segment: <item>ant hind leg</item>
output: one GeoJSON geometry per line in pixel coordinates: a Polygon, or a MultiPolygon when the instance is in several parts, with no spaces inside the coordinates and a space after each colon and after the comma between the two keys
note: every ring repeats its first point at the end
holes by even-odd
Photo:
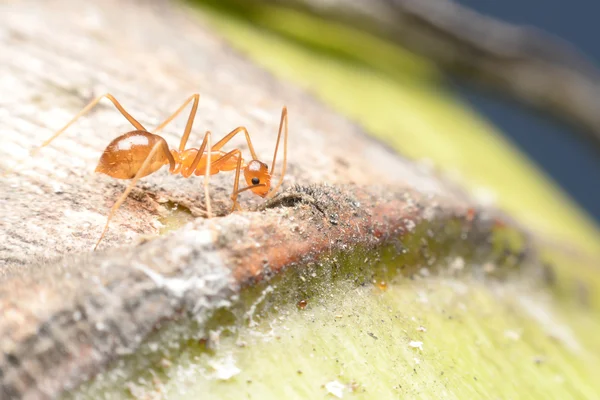
{"type": "Polygon", "coordinates": [[[95,252],[108,230],[110,221],[114,216],[116,212],[120,207],[141,177],[146,175],[146,173],[156,153],[161,149],[168,152],[168,147],[164,141],[160,141],[155,144],[138,171],[125,190],[112,206],[108,215],[104,228],[100,237],[96,243],[93,249],[95,252]]]}
{"type": "MultiPolygon", "coordinates": [[[[112,102],[117,109],[137,130],[146,131],[143,125],[141,124],[125,110],[123,106],[118,102],[114,96],[109,93],[106,93],[96,98],[89,103],[79,112],[64,126],[53,134],[50,138],[45,141],[38,147],[31,150],[29,156],[34,157],[43,148],[47,146],[59,136],[63,133],[81,117],[87,113],[92,109],[105,97],[112,102]]],[[[6,176],[13,172],[25,160],[21,160],[17,165],[3,172],[0,176],[6,176]]]]}
{"type": "Polygon", "coordinates": [[[141,124],[126,111],[121,104],[117,101],[115,97],[109,93],[107,93],[98,97],[93,100],[88,104],[78,113],[62,128],[53,134],[49,139],[42,143],[42,145],[31,152],[34,154],[42,148],[48,145],[55,139],[60,135],[81,117],[87,113],[92,109],[105,97],[112,102],[117,109],[137,130],[146,131],[143,125],[141,124]]]}

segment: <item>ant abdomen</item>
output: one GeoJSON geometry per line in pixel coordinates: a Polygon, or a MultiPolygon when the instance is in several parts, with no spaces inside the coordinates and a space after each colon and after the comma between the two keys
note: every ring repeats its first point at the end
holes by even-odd
{"type": "MultiPolygon", "coordinates": [[[[162,137],[145,131],[135,130],[122,135],[113,140],[105,149],[100,159],[96,168],[96,172],[104,173],[114,178],[121,179],[133,179],[152,150],[157,143],[162,141],[168,153],[168,145],[162,137]]],[[[163,151],[157,151],[154,155],[148,167],[140,177],[149,175],[156,171],[169,162],[167,157],[163,151]]]]}

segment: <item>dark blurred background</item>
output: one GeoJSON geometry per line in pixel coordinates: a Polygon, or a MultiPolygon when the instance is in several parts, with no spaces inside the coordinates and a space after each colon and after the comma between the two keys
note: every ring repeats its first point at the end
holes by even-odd
{"type": "MultiPolygon", "coordinates": [[[[600,223],[600,149],[595,149],[565,126],[555,123],[506,101],[491,98],[489,95],[459,86],[459,91],[463,97],[497,126],[525,153],[532,159],[600,223]]],[[[600,68],[600,31],[598,27],[600,15],[600,1],[596,0],[530,0],[522,1],[482,0],[458,0],[458,2],[478,11],[509,22],[534,26],[560,37],[574,44],[595,64],[600,68]]]]}

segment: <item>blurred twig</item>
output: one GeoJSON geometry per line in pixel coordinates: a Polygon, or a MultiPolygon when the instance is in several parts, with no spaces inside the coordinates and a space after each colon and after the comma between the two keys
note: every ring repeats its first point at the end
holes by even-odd
{"type": "Polygon", "coordinates": [[[252,0],[256,3],[266,3],[296,8],[327,19],[353,26],[404,47],[433,61],[442,69],[467,81],[505,95],[519,102],[574,126],[600,150],[600,73],[586,58],[570,45],[555,37],[530,27],[517,26],[502,22],[475,12],[450,0],[252,0]]]}

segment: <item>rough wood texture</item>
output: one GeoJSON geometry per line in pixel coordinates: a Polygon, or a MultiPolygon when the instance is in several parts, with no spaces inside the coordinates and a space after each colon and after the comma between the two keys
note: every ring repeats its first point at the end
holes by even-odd
{"type": "MultiPolygon", "coordinates": [[[[100,107],[31,161],[0,181],[0,398],[52,398],[83,381],[123,353],[134,351],[141,341],[162,322],[187,316],[201,322],[243,284],[292,263],[333,250],[344,250],[357,243],[376,246],[411,224],[428,219],[458,218],[466,227],[476,224],[474,240],[485,240],[491,228],[490,219],[477,219],[459,191],[451,189],[426,170],[400,158],[369,138],[357,127],[291,85],[276,80],[235,53],[201,24],[201,19],[164,2],[50,0],[42,2],[25,0],[0,3],[0,92],[1,134],[0,169],[10,168],[78,111],[94,95],[110,91],[147,127],[155,125],[194,91],[203,94],[191,144],[208,128],[218,136],[240,125],[248,126],[259,154],[270,160],[281,106],[286,103],[290,111],[289,169],[285,185],[320,183],[348,185],[343,191],[326,186],[292,191],[289,199],[263,212],[237,213],[208,221],[200,219],[173,233],[141,245],[88,254],[104,224],[108,209],[125,184],[93,173],[98,156],[113,136],[131,129],[113,107],[100,107]],[[379,188],[368,189],[374,181],[379,188]]],[[[203,200],[201,178],[184,179],[162,172],[145,179],[133,199],[128,200],[112,223],[103,248],[131,245],[138,234],[156,235],[161,201],[168,199],[187,205],[196,216],[201,215],[203,200]]],[[[217,210],[226,215],[233,176],[223,173],[210,182],[217,210]]],[[[176,145],[185,121],[183,117],[167,129],[166,139],[176,145]]],[[[247,207],[259,205],[259,201],[245,192],[241,203],[247,207]]],[[[242,139],[235,143],[245,149],[242,139]]]]}

